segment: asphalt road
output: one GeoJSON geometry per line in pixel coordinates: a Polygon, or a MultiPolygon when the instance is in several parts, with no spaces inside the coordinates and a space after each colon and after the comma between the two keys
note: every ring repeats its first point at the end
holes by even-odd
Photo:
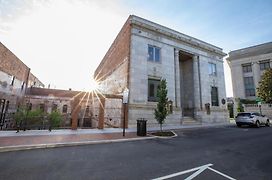
{"type": "Polygon", "coordinates": [[[0,179],[6,180],[19,179],[46,179],[50,180],[55,179],[116,179],[152,179],[180,172],[201,166],[201,168],[194,171],[171,178],[172,179],[184,179],[192,175],[196,175],[199,170],[204,170],[198,175],[193,180],[206,179],[210,180],[214,179],[218,180],[231,178],[244,180],[267,180],[272,179],[272,128],[263,127],[258,129],[256,128],[236,128],[235,126],[222,127],[176,131],[179,136],[171,139],[156,139],[140,141],[116,143],[91,145],[48,149],[42,149],[0,153],[0,179]]]}

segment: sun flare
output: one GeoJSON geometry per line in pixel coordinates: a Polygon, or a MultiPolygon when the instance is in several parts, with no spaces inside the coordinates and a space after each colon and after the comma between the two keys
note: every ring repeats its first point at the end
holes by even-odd
{"type": "Polygon", "coordinates": [[[91,78],[90,82],[89,83],[89,89],[87,89],[91,92],[97,90],[98,90],[99,84],[95,79],[91,78]]]}

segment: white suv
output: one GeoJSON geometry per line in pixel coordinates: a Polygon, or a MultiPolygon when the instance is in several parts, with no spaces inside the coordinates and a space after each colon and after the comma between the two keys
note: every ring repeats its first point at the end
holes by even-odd
{"type": "Polygon", "coordinates": [[[269,127],[270,126],[270,122],[269,118],[264,115],[259,114],[261,113],[249,112],[244,112],[242,113],[237,113],[239,114],[235,117],[236,123],[237,126],[240,127],[243,125],[253,125],[257,127],[260,127],[260,125],[265,125],[269,127]]]}

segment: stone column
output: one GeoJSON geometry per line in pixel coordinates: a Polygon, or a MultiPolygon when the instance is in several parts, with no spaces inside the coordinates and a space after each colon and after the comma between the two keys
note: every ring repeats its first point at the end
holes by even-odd
{"type": "Polygon", "coordinates": [[[175,49],[174,52],[174,63],[175,79],[175,104],[176,108],[181,107],[181,97],[180,99],[181,94],[180,81],[181,81],[180,78],[180,71],[179,54],[179,50],[175,49]]]}
{"type": "Polygon", "coordinates": [[[256,89],[258,86],[258,84],[260,80],[260,68],[259,63],[255,62],[253,62],[252,65],[253,78],[254,82],[255,90],[256,93],[256,89]]]}
{"type": "Polygon", "coordinates": [[[200,108],[200,95],[199,78],[199,68],[198,57],[199,56],[195,55],[193,57],[193,84],[194,90],[193,88],[194,94],[194,110],[199,110],[200,108]]]}

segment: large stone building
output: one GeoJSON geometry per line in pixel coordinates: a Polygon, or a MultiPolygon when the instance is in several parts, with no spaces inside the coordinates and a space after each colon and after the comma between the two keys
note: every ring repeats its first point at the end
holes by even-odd
{"type": "Polygon", "coordinates": [[[168,96],[172,112],[167,118],[166,123],[171,124],[181,124],[186,119],[194,119],[202,123],[226,122],[227,118],[225,83],[223,65],[223,58],[226,54],[220,48],[200,40],[155,23],[139,17],[132,15],[127,20],[98,67],[95,72],[95,77],[100,83],[102,91],[109,94],[121,94],[125,88],[129,88],[128,119],[128,124],[130,127],[135,126],[137,118],[146,118],[149,125],[157,124],[154,118],[154,109],[156,106],[156,95],[159,82],[163,78],[167,80],[168,96]]]}
{"type": "Polygon", "coordinates": [[[27,87],[44,87],[43,83],[30,72],[30,68],[28,67],[17,57],[6,47],[0,42],[0,128],[8,128],[14,125],[14,123],[7,116],[11,113],[15,112],[18,106],[23,100],[27,87]]]}
{"type": "Polygon", "coordinates": [[[272,68],[272,42],[268,42],[263,44],[236,50],[230,52],[227,61],[229,65],[231,70],[233,90],[233,94],[235,98],[255,100],[256,98],[256,89],[263,73],[267,69],[272,68]]]}

